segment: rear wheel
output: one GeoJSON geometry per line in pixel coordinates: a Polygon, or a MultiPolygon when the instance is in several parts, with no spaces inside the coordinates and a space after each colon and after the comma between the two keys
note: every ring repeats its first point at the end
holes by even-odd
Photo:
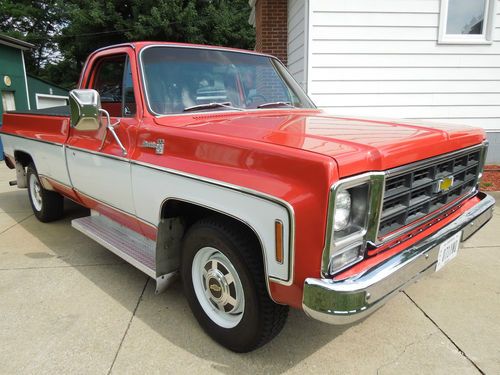
{"type": "Polygon", "coordinates": [[[44,189],[40,182],[36,169],[33,163],[30,163],[27,170],[28,190],[29,199],[34,213],[38,220],[44,222],[48,222],[60,219],[63,215],[64,208],[63,201],[63,197],[58,193],[44,189]]]}
{"type": "Polygon", "coordinates": [[[281,330],[286,322],[288,307],[276,304],[270,299],[267,291],[260,248],[255,239],[234,223],[220,218],[208,218],[200,221],[191,227],[185,237],[183,247],[181,272],[186,296],[194,315],[207,333],[217,342],[229,349],[238,352],[246,352],[256,349],[273,339],[281,330]]]}

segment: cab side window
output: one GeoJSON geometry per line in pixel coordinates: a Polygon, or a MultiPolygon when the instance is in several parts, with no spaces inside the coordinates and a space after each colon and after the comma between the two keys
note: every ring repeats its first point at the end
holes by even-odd
{"type": "Polygon", "coordinates": [[[101,104],[102,108],[109,112],[110,116],[115,117],[130,117],[134,115],[136,108],[131,69],[128,59],[126,55],[120,55],[103,58],[97,65],[97,70],[94,77],[92,88],[99,92],[101,100],[101,104]]]}
{"type": "Polygon", "coordinates": [[[123,92],[122,115],[124,117],[133,117],[136,113],[136,107],[134,91],[133,86],[133,81],[130,63],[129,59],[127,57],[125,65],[125,69],[123,79],[123,92]]]}

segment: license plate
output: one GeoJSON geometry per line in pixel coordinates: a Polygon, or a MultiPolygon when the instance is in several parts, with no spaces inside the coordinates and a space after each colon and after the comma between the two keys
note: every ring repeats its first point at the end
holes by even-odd
{"type": "Polygon", "coordinates": [[[461,238],[462,232],[459,232],[441,244],[439,248],[438,258],[436,268],[436,272],[440,270],[443,266],[449,262],[449,261],[457,256],[461,238]]]}

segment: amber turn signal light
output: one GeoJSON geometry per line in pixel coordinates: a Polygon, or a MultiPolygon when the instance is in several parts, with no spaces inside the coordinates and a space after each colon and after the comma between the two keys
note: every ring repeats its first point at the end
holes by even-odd
{"type": "Polygon", "coordinates": [[[283,236],[283,224],[281,221],[277,220],[275,222],[275,251],[276,261],[280,263],[283,263],[284,259],[283,236]]]}

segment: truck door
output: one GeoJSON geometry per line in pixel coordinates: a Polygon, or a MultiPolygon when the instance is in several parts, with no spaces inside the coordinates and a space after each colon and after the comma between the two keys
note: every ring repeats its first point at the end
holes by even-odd
{"type": "Polygon", "coordinates": [[[130,156],[133,152],[139,121],[136,96],[137,92],[134,88],[135,59],[131,57],[132,52],[130,48],[114,49],[108,54],[101,53],[88,63],[92,70],[82,79],[81,88],[92,88],[99,92],[101,100],[101,107],[109,113],[111,123],[119,123],[115,130],[123,149],[106,127],[107,120],[103,115],[101,128],[96,131],[81,131],[71,128],[66,150],[67,164],[72,185],[84,203],[88,206],[135,230],[140,231],[140,226],[136,219],[132,193],[130,156]]]}

